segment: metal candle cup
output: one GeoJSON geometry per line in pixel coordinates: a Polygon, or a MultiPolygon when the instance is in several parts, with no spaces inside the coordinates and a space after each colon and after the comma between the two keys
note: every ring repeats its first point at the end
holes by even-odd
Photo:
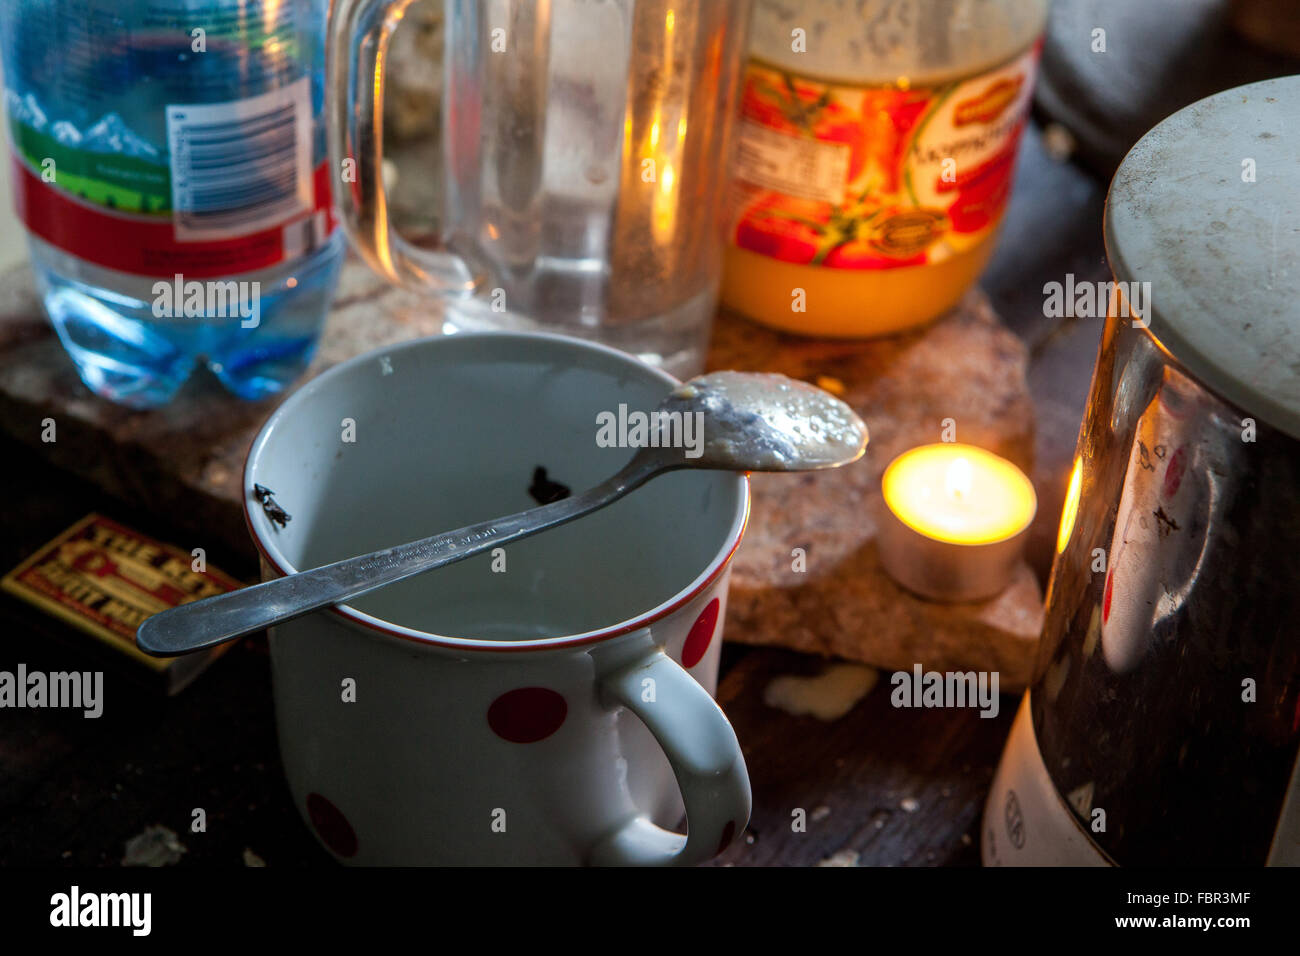
{"type": "Polygon", "coordinates": [[[877,539],[882,566],[898,584],[926,599],[945,602],[967,602],[991,598],[1005,589],[1021,556],[1027,531],[1036,511],[1036,496],[1030,479],[1012,463],[979,447],[943,442],[911,449],[889,464],[881,481],[886,508],[877,539]]]}

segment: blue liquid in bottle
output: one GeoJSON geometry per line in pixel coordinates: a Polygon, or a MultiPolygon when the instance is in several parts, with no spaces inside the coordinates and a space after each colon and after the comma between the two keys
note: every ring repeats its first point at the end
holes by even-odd
{"type": "Polygon", "coordinates": [[[331,231],[323,120],[325,0],[7,0],[0,9],[8,129],[14,153],[15,201],[27,225],[32,264],[47,313],[85,383],[99,395],[136,408],[167,403],[201,363],[207,365],[229,391],[256,400],[282,389],[307,367],[326,317],[344,248],[341,230],[331,231]]]}

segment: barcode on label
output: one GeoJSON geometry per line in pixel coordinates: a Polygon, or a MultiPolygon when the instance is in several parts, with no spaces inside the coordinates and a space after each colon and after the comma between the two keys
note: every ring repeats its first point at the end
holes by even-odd
{"type": "Polygon", "coordinates": [[[202,241],[235,238],[272,228],[312,210],[310,80],[305,77],[294,83],[260,96],[219,104],[172,104],[166,110],[171,172],[174,235],[177,241],[202,241]]]}

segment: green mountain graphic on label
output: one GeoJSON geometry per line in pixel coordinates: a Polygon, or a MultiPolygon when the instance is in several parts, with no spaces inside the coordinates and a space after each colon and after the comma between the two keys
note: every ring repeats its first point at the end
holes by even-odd
{"type": "Polygon", "coordinates": [[[41,176],[53,160],[53,185],[84,200],[108,208],[132,213],[155,214],[164,218],[171,213],[171,191],[170,170],[163,156],[160,161],[120,152],[100,152],[85,145],[105,141],[120,141],[123,135],[132,137],[136,151],[158,153],[153,147],[134,137],[116,114],[110,113],[81,135],[71,124],[55,123],[48,132],[11,118],[12,141],[19,156],[26,161],[35,175],[41,176]]]}

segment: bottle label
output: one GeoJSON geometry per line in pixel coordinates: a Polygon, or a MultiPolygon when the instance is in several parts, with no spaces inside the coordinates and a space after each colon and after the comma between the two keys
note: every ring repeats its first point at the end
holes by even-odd
{"type": "Polygon", "coordinates": [[[270,268],[309,253],[325,242],[334,227],[327,162],[312,168],[312,120],[309,77],[268,93],[227,103],[175,104],[166,107],[166,149],[153,145],[130,128],[115,111],[81,131],[68,122],[49,122],[33,97],[6,92],[13,149],[15,207],[30,232],[71,255],[105,268],[148,277],[216,277],[270,268]]]}
{"type": "Polygon", "coordinates": [[[934,87],[859,87],[821,83],[753,61],[747,66],[733,175],[734,245],[783,261],[841,269],[883,269],[937,262],[979,244],[998,223],[1009,196],[1016,152],[1028,113],[1040,46],[1036,46],[1006,66],[972,78],[934,87]]]}

